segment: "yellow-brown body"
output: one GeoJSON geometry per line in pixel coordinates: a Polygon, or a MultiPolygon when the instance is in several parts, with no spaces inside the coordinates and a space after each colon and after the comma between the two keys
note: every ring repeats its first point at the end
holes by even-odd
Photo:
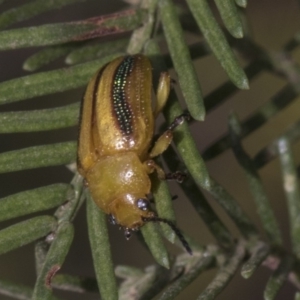
{"type": "Polygon", "coordinates": [[[155,108],[153,108],[152,69],[149,59],[142,55],[136,55],[117,58],[98,71],[89,83],[85,94],[82,108],[78,152],[78,171],[85,179],[90,190],[92,197],[99,207],[107,214],[111,215],[116,222],[123,227],[130,230],[138,229],[144,223],[142,217],[150,217],[154,215],[148,208],[148,201],[147,197],[151,189],[151,183],[148,174],[156,170],[160,178],[164,178],[164,171],[150,159],[163,152],[168,146],[172,139],[171,130],[166,131],[159,139],[149,154],[154,131],[154,120],[163,107],[169,94],[170,80],[168,73],[162,73],[159,83],[156,100],[155,108]]]}

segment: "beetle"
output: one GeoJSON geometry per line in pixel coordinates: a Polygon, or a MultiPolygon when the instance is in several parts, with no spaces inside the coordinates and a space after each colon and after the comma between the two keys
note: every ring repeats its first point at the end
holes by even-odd
{"type": "Polygon", "coordinates": [[[153,96],[152,85],[152,67],[149,59],[145,55],[138,54],[131,56],[123,56],[115,59],[100,69],[89,82],[82,102],[77,162],[79,173],[84,177],[93,199],[100,209],[110,216],[111,222],[124,228],[126,238],[130,237],[132,231],[137,230],[147,222],[163,222],[169,225],[176,233],[186,250],[191,253],[190,247],[177,227],[170,221],[156,216],[150,208],[150,202],[147,196],[151,191],[150,173],[157,172],[159,179],[175,179],[179,181],[183,178],[179,172],[167,174],[155,162],[153,158],[164,152],[170,144],[173,136],[172,130],[190,116],[186,113],[178,117],[158,139],[150,150],[154,132],[155,119],[164,106],[169,95],[170,87],[170,77],[168,73],[161,73],[157,90],[156,100],[152,101],[153,96]],[[152,107],[152,102],[155,102],[155,108],[152,107]]]}

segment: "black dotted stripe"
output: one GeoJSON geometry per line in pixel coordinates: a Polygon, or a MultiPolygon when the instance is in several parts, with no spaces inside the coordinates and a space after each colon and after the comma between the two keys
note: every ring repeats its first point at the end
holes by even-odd
{"type": "Polygon", "coordinates": [[[113,110],[116,116],[118,124],[122,133],[126,136],[131,135],[133,131],[132,120],[132,112],[129,104],[126,100],[126,93],[125,88],[128,81],[128,76],[132,71],[134,63],[134,57],[130,56],[126,56],[119,66],[116,71],[112,88],[113,110]]]}

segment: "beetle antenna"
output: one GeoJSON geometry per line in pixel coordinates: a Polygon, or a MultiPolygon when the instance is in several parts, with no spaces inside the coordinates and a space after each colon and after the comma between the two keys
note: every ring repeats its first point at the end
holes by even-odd
{"type": "Polygon", "coordinates": [[[192,251],[188,243],[181,232],[176,226],[174,223],[166,219],[161,218],[156,216],[151,216],[153,217],[142,217],[142,221],[147,222],[159,222],[164,223],[170,226],[170,227],[175,233],[179,239],[183,246],[190,255],[192,255],[192,251]]]}

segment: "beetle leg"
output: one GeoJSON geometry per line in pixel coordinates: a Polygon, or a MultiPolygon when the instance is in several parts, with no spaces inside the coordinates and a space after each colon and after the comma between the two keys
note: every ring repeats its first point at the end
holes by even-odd
{"type": "Polygon", "coordinates": [[[175,119],[170,125],[166,131],[159,137],[151,151],[149,155],[151,159],[152,158],[155,157],[163,153],[168,147],[172,141],[173,137],[173,133],[172,132],[177,126],[182,124],[185,120],[189,120],[190,118],[190,114],[188,113],[183,113],[175,118],[175,119]]]}
{"type": "Polygon", "coordinates": [[[156,118],[158,114],[162,111],[163,107],[164,107],[169,95],[170,91],[170,81],[171,83],[170,75],[166,72],[164,72],[160,74],[160,76],[157,89],[156,98],[156,105],[153,113],[154,117],[155,118],[156,118]]]}
{"type": "Polygon", "coordinates": [[[144,166],[146,167],[146,172],[149,174],[154,172],[155,171],[157,172],[158,176],[159,179],[164,180],[166,179],[166,175],[164,171],[155,161],[150,159],[144,162],[144,166]]]}

